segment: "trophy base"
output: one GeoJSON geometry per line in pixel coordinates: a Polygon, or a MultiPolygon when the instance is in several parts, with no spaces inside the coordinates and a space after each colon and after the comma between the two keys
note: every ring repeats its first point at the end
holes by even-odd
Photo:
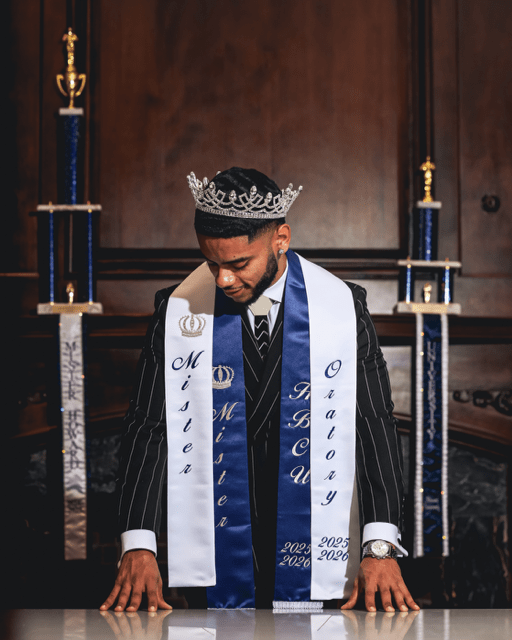
{"type": "Polygon", "coordinates": [[[67,314],[80,314],[84,313],[91,314],[103,314],[103,309],[102,304],[98,302],[85,302],[83,303],[39,303],[37,306],[37,315],[44,315],[67,314]]]}
{"type": "Polygon", "coordinates": [[[461,305],[458,303],[432,303],[406,302],[398,302],[394,309],[394,313],[409,313],[436,314],[461,315],[461,305]]]}
{"type": "Polygon", "coordinates": [[[409,266],[413,267],[440,268],[444,268],[448,267],[453,268],[461,268],[463,264],[459,261],[442,260],[430,260],[432,261],[413,259],[401,259],[397,261],[397,265],[401,267],[405,267],[409,266]]]}

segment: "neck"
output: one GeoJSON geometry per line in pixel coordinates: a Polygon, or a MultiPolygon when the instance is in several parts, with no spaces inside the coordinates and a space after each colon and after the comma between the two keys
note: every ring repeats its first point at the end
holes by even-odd
{"type": "Polygon", "coordinates": [[[286,269],[287,263],[287,259],[286,254],[282,254],[278,262],[278,270],[275,277],[269,286],[271,286],[277,282],[282,276],[284,273],[286,269]]]}

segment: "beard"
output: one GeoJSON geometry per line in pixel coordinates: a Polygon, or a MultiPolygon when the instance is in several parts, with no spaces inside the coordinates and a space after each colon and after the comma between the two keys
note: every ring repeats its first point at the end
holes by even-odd
{"type": "Polygon", "coordinates": [[[266,268],[264,273],[259,281],[254,288],[252,297],[247,301],[243,303],[247,306],[255,302],[272,283],[278,271],[278,262],[273,252],[269,250],[266,268]]]}

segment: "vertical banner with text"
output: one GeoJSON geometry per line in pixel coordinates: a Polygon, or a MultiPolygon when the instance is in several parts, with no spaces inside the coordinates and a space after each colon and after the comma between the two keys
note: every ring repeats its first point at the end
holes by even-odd
{"type": "Polygon", "coordinates": [[[86,457],[84,367],[82,331],[82,314],[60,314],[59,331],[62,434],[64,502],[64,550],[65,560],[86,560],[87,548],[87,468],[86,457]]]}
{"type": "Polygon", "coordinates": [[[417,314],[416,427],[415,525],[414,557],[420,557],[425,555],[444,556],[449,555],[448,482],[448,321],[447,315],[429,314],[417,314]]]}

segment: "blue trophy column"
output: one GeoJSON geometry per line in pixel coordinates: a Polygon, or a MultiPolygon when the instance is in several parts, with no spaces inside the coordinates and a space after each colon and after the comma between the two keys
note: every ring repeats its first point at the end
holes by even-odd
{"type": "Polygon", "coordinates": [[[59,132],[61,152],[59,156],[61,159],[62,167],[60,171],[59,200],[64,204],[76,204],[83,201],[82,168],[82,160],[79,143],[83,124],[83,109],[79,108],[61,108],[59,111],[59,132]]]}
{"type": "Polygon", "coordinates": [[[438,221],[439,211],[441,204],[440,202],[428,202],[418,201],[413,214],[413,259],[429,261],[436,261],[438,252],[438,221]]]}

